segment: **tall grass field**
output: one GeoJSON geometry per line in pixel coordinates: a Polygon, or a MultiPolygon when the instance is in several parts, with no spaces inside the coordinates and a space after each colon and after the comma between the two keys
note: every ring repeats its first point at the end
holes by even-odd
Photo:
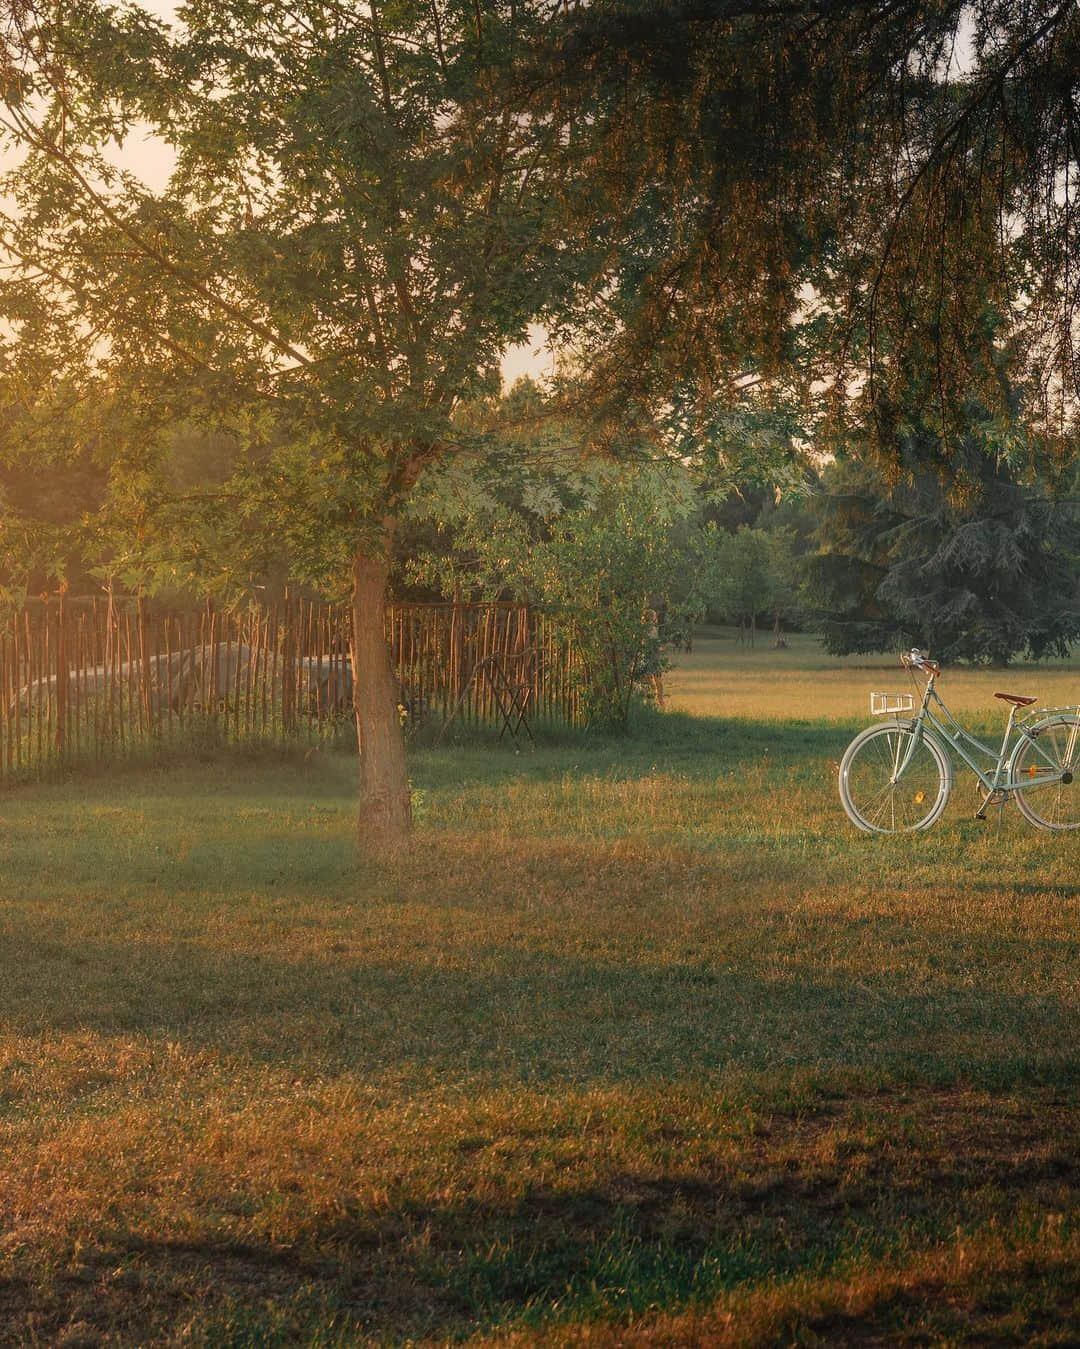
{"type": "MultiPolygon", "coordinates": [[[[907,676],[882,658],[831,660],[808,637],[749,651],[724,633],[700,639],[667,678],[668,710],[640,713],[627,740],[564,735],[536,746],[474,742],[412,752],[419,826],[413,851],[391,864],[354,849],[355,765],[345,753],[229,758],[79,777],[0,794],[0,1344],[75,1345],[1076,1345],[1080,1330],[1080,836],[1036,833],[1012,809],[975,821],[976,791],[962,771],[945,819],[927,835],[876,839],[853,830],[838,805],[836,763],[868,715],[870,690],[902,691],[907,676]]],[[[1038,695],[1050,705],[1080,701],[1080,666],[1061,664],[996,673],[946,670],[940,691],[978,729],[1004,726],[995,688],[1038,695]]]]}

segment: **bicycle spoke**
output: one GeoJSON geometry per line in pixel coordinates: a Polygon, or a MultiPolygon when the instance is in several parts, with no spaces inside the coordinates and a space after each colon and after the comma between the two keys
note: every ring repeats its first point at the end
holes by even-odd
{"type": "Polygon", "coordinates": [[[891,801],[891,791],[884,795],[878,808],[872,815],[866,817],[875,825],[881,822],[891,801]]]}
{"type": "Polygon", "coordinates": [[[888,805],[889,794],[892,790],[892,784],[886,782],[863,804],[856,803],[864,818],[871,818],[872,811],[875,823],[881,817],[888,805]]]}
{"type": "Polygon", "coordinates": [[[867,803],[867,808],[871,808],[881,802],[879,809],[883,809],[887,801],[889,793],[893,790],[891,783],[885,783],[870,799],[867,803]]]}

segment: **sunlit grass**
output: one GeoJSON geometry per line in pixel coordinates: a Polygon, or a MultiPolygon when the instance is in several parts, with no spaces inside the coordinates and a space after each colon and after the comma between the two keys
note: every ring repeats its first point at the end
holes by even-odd
{"type": "Polygon", "coordinates": [[[0,1341],[18,1343],[341,1344],[510,1338],[601,1343],[951,1342],[1072,1343],[1077,1337],[1080,942],[1080,838],[1042,836],[1007,812],[1001,826],[973,821],[967,787],[933,833],[914,839],[868,839],[847,826],[836,798],[834,765],[865,712],[864,671],[838,671],[825,708],[809,650],[752,655],[705,643],[669,681],[675,707],[698,700],[696,711],[640,718],[628,742],[573,738],[537,749],[450,747],[413,754],[421,824],[414,852],[391,866],[355,855],[353,764],[343,756],[216,762],[17,790],[0,798],[0,1341]],[[753,712],[725,715],[751,660],[768,672],[794,653],[800,677],[759,679],[753,712]],[[808,709],[796,725],[787,701],[794,686],[808,709]]]}
{"type": "MultiPolygon", "coordinates": [[[[758,634],[755,648],[739,644],[735,630],[709,629],[709,635],[696,638],[693,652],[675,655],[675,668],[664,681],[672,707],[695,714],[786,721],[868,719],[870,691],[913,692],[912,679],[894,656],[878,655],[835,657],[828,655],[814,636],[789,634],[787,650],[776,650],[771,633],[758,634]],[[724,670],[725,679],[717,679],[718,666],[724,670]]],[[[1002,706],[992,698],[995,690],[1037,696],[1042,706],[1080,704],[1080,663],[1054,660],[1037,663],[1018,662],[1004,670],[956,665],[944,667],[939,692],[953,710],[1003,724],[1002,706]]]]}

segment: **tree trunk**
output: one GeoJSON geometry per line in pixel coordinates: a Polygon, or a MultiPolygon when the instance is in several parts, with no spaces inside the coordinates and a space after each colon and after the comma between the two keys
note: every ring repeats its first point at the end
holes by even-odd
{"type": "Polygon", "coordinates": [[[360,753],[360,786],[359,837],[362,846],[391,852],[405,842],[412,828],[412,816],[403,732],[398,708],[399,690],[385,635],[386,586],[390,567],[390,555],[370,556],[359,552],[354,559],[352,608],[353,626],[352,654],[354,703],[360,753]]]}

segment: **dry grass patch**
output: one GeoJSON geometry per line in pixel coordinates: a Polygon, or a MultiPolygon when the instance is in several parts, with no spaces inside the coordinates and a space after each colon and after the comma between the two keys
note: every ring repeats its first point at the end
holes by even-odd
{"type": "MultiPolygon", "coordinates": [[[[693,653],[673,653],[674,670],[665,677],[665,687],[673,708],[700,716],[725,716],[751,720],[804,721],[824,719],[843,722],[868,716],[870,691],[911,691],[911,682],[895,656],[880,654],[833,657],[824,652],[816,637],[802,634],[788,635],[788,649],[777,651],[769,635],[760,633],[754,649],[739,644],[734,629],[713,629],[695,640],[693,653]]],[[[945,668],[940,685],[942,695],[955,712],[992,719],[1001,709],[992,696],[997,689],[1038,696],[1043,706],[1080,703],[1080,674],[1075,653],[1073,661],[1018,662],[1003,670],[952,665],[945,668]]]]}

